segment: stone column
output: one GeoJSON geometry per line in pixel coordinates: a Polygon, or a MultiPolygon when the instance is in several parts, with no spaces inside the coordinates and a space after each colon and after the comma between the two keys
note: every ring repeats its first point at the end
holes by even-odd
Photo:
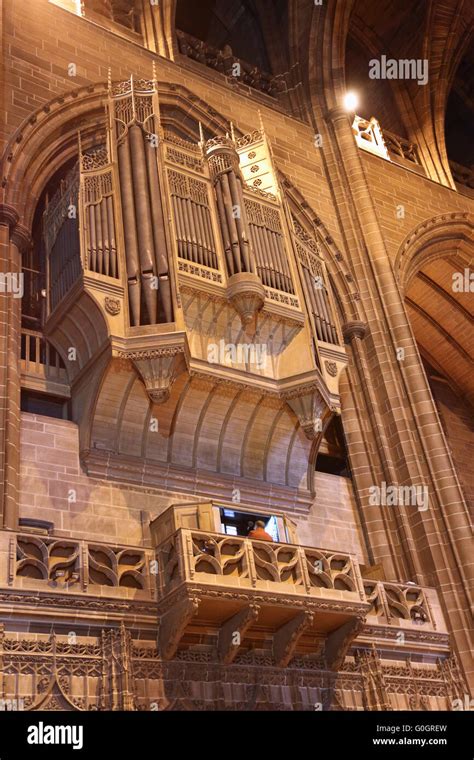
{"type": "Polygon", "coordinates": [[[176,0],[168,0],[164,3],[163,0],[139,0],[138,6],[141,11],[142,26],[142,30],[146,47],[163,57],[175,60],[178,53],[178,49],[177,42],[174,30],[174,24],[176,9],[176,0]]]}
{"type": "Polygon", "coordinates": [[[343,164],[339,168],[344,197],[342,201],[349,225],[356,234],[356,244],[351,252],[354,273],[358,282],[370,331],[370,343],[364,351],[366,367],[360,366],[364,380],[373,390],[378,419],[371,421],[372,427],[380,432],[377,448],[387,473],[396,485],[427,485],[429,492],[429,508],[424,512],[412,507],[400,507],[396,509],[402,541],[402,551],[421,583],[435,586],[441,590],[461,657],[467,662],[470,599],[473,567],[471,530],[465,503],[439,420],[405,309],[402,295],[395,277],[380,228],[359,152],[353,137],[347,113],[341,107],[329,111],[328,120],[333,132],[332,149],[336,155],[344,156],[343,164]],[[404,361],[397,361],[398,348],[404,349],[404,361]]]}
{"type": "Polygon", "coordinates": [[[20,351],[21,329],[21,253],[30,243],[29,232],[18,223],[18,215],[12,207],[1,205],[0,210],[0,271],[2,279],[0,290],[0,485],[0,528],[17,529],[18,517],[20,423],[20,351]]]}
{"type": "Polygon", "coordinates": [[[387,446],[369,371],[365,357],[363,341],[368,332],[368,325],[360,321],[353,321],[343,325],[342,330],[345,342],[350,345],[353,366],[350,378],[355,386],[351,395],[353,409],[344,405],[344,428],[347,439],[351,466],[356,488],[362,503],[361,516],[365,528],[370,535],[370,549],[373,559],[383,565],[387,580],[400,580],[405,579],[415,571],[399,548],[401,537],[394,516],[380,505],[371,504],[368,497],[369,489],[378,482],[376,475],[380,473],[387,482],[393,475],[393,467],[385,462],[381,451],[387,446]],[[358,416],[361,412],[366,414],[371,421],[370,430],[364,430],[359,423],[358,416]]]}

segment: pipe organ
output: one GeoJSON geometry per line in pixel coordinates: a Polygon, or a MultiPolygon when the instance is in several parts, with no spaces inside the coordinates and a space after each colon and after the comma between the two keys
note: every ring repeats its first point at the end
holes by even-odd
{"type": "Polygon", "coordinates": [[[69,172],[48,204],[43,217],[43,233],[47,265],[47,271],[49,283],[48,302],[48,308],[52,311],[66,295],[81,272],[81,261],[78,220],[77,214],[79,191],[79,172],[76,164],[69,172]]]}
{"type": "Polygon", "coordinates": [[[179,258],[217,270],[219,268],[212,222],[208,185],[203,181],[171,169],[168,172],[168,180],[169,184],[176,231],[177,252],[179,258]]]}
{"type": "Polygon", "coordinates": [[[245,216],[242,179],[239,167],[239,158],[233,141],[227,137],[216,137],[206,142],[205,149],[210,175],[214,185],[218,216],[225,256],[226,271],[229,277],[242,273],[256,273],[255,259],[251,254],[248,226],[245,216]]]}
{"type": "MultiPolygon", "coordinates": [[[[79,161],[62,185],[45,213],[45,240],[49,271],[51,334],[60,329],[60,302],[73,288],[78,294],[78,321],[91,307],[87,294],[91,296],[104,317],[104,333],[111,336],[112,356],[131,360],[153,403],[163,403],[170,397],[170,388],[181,371],[213,373],[208,347],[222,341],[264,343],[270,357],[265,367],[249,368],[270,384],[267,391],[289,402],[309,438],[314,435],[314,420],[339,406],[338,377],[346,363],[321,248],[317,239],[292,216],[275,171],[270,147],[263,128],[242,136],[217,135],[206,140],[201,127],[199,140],[189,119],[181,124],[174,110],[165,130],[166,110],[160,110],[156,80],[131,80],[109,85],[104,139],[97,145],[87,133],[79,136],[79,161]],[[297,383],[309,385],[303,398],[297,383]]],[[[226,371],[233,371],[225,359],[220,362],[226,371]]],[[[213,131],[206,125],[207,137],[213,131]]]]}
{"type": "Polygon", "coordinates": [[[336,345],[340,342],[334,317],[334,311],[329,290],[326,269],[319,242],[305,231],[293,217],[293,223],[295,234],[295,248],[301,268],[304,292],[308,312],[312,320],[314,332],[318,340],[327,343],[336,345]]]}
{"type": "Polygon", "coordinates": [[[246,197],[245,202],[245,210],[249,222],[250,238],[255,257],[256,270],[263,284],[278,291],[295,294],[294,287],[288,264],[288,256],[285,245],[282,224],[279,210],[265,203],[246,197]]]}
{"type": "Polygon", "coordinates": [[[100,146],[81,155],[81,175],[80,179],[81,195],[80,211],[84,238],[85,258],[84,263],[86,270],[114,278],[119,276],[117,253],[116,211],[114,205],[113,169],[105,146],[100,146]]]}

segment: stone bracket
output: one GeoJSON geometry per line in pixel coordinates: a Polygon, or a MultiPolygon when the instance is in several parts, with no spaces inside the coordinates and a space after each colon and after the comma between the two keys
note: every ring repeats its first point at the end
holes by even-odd
{"type": "Polygon", "coordinates": [[[357,617],[350,620],[329,634],[326,640],[324,654],[328,670],[338,672],[341,668],[348,650],[352,642],[360,632],[364,625],[364,618],[357,617]]]}
{"type": "Polygon", "coordinates": [[[297,417],[306,437],[311,440],[315,439],[322,434],[328,419],[332,412],[330,408],[319,391],[315,389],[301,394],[292,394],[286,397],[286,401],[297,417]]]}
{"type": "Polygon", "coordinates": [[[255,274],[247,272],[241,272],[230,277],[227,283],[227,297],[239,314],[243,326],[247,325],[252,322],[256,314],[263,306],[265,302],[265,290],[258,276],[255,274]]]}
{"type": "Polygon", "coordinates": [[[143,381],[148,395],[153,403],[163,403],[167,401],[170,395],[171,388],[176,378],[185,368],[185,363],[183,357],[183,347],[168,347],[138,354],[131,357],[134,365],[136,369],[143,381]]]}
{"type": "Polygon", "coordinates": [[[240,644],[244,634],[258,618],[260,606],[255,604],[251,604],[238,612],[223,624],[220,629],[218,636],[218,652],[219,660],[224,664],[230,664],[234,659],[240,647],[240,644]],[[238,643],[234,643],[235,634],[238,634],[238,643]]]}
{"type": "Polygon", "coordinates": [[[167,612],[162,617],[159,624],[158,642],[160,653],[164,660],[168,660],[172,658],[176,652],[187,625],[197,613],[201,600],[197,597],[190,597],[182,600],[175,605],[167,612]]]}
{"type": "Polygon", "coordinates": [[[305,632],[312,624],[314,616],[312,612],[306,611],[300,613],[276,631],[273,638],[273,653],[276,665],[279,667],[286,667],[293,656],[299,640],[305,632]]]}

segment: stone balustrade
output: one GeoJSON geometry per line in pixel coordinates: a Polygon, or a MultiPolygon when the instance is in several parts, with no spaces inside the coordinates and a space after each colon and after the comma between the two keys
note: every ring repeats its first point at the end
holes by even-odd
{"type": "Polygon", "coordinates": [[[162,599],[181,582],[189,581],[228,587],[306,596],[328,597],[350,601],[359,601],[364,599],[362,583],[357,564],[349,554],[295,545],[257,541],[242,537],[192,530],[180,529],[158,548],[159,574],[159,595],[162,599]]]}
{"type": "Polygon", "coordinates": [[[136,598],[153,598],[153,590],[149,575],[150,564],[152,557],[150,552],[140,548],[112,545],[57,537],[50,535],[38,535],[26,533],[20,533],[10,537],[8,552],[8,584],[16,588],[77,593],[84,593],[115,596],[122,594],[136,598]]]}
{"type": "Polygon", "coordinates": [[[436,591],[413,584],[362,579],[356,559],[348,553],[284,543],[260,541],[238,536],[181,528],[168,537],[156,548],[156,563],[150,549],[109,545],[43,535],[20,533],[10,537],[8,583],[18,588],[41,588],[83,593],[116,594],[112,589],[125,589],[134,596],[154,598],[153,584],[156,576],[158,603],[167,606],[168,598],[188,584],[192,585],[194,594],[199,586],[203,596],[220,588],[222,593],[236,591],[251,595],[258,594],[260,601],[267,595],[271,602],[298,605],[325,602],[324,609],[362,614],[369,626],[386,626],[444,632],[445,626],[433,612],[432,604],[438,607],[436,591]]]}

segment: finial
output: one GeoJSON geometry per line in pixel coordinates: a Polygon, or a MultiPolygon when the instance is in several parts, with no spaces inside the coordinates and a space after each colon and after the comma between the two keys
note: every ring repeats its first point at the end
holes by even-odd
{"type": "Polygon", "coordinates": [[[109,94],[111,93],[112,87],[112,76],[111,67],[108,67],[108,76],[107,81],[109,94]]]}
{"type": "Polygon", "coordinates": [[[262,116],[261,111],[262,110],[258,109],[258,113],[260,129],[264,134],[265,130],[262,116]]]}
{"type": "Polygon", "coordinates": [[[153,80],[152,85],[156,100],[156,110],[155,115],[156,121],[157,131],[160,136],[163,136],[161,117],[161,107],[160,103],[158,90],[157,71],[156,61],[154,59],[152,62],[152,74],[153,80]]]}
{"type": "Polygon", "coordinates": [[[230,122],[231,132],[231,138],[234,143],[235,141],[235,136],[234,125],[232,121],[230,122]]]}
{"type": "Polygon", "coordinates": [[[204,147],[205,141],[203,129],[201,121],[199,121],[199,131],[200,139],[198,143],[199,147],[201,148],[201,152],[204,153],[204,147]]]}

